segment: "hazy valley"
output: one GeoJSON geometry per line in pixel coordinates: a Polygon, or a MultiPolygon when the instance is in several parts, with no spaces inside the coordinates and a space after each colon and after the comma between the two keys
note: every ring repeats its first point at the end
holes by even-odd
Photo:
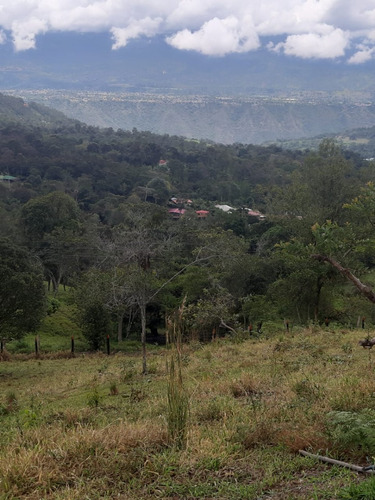
{"type": "Polygon", "coordinates": [[[3,93],[21,97],[28,101],[34,101],[54,108],[73,118],[94,126],[118,128],[129,130],[135,128],[161,134],[184,136],[188,138],[206,139],[227,144],[238,142],[258,144],[268,141],[296,139],[324,134],[337,133],[360,127],[370,127],[375,125],[375,106],[368,95],[362,93],[354,94],[314,92],[298,92],[275,96],[257,95],[246,97],[214,97],[198,95],[168,94],[148,92],[125,92],[71,91],[44,89],[46,90],[27,90],[7,91],[3,93]]]}

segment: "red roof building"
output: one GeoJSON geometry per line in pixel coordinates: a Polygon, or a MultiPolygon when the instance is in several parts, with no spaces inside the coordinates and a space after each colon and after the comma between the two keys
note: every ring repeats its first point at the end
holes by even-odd
{"type": "Polygon", "coordinates": [[[198,214],[198,218],[205,218],[209,215],[209,211],[205,210],[198,210],[199,211],[196,211],[197,216],[198,214]]]}
{"type": "Polygon", "coordinates": [[[186,210],[185,209],[175,208],[171,208],[167,210],[169,211],[168,212],[172,217],[173,218],[178,219],[185,214],[186,210]]]}

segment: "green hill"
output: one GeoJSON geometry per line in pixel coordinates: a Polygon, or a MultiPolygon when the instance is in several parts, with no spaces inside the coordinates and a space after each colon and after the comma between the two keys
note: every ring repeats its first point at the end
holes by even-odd
{"type": "Polygon", "coordinates": [[[0,124],[3,125],[10,122],[15,122],[26,125],[49,127],[64,124],[72,123],[75,121],[68,118],[61,112],[40,104],[33,102],[29,103],[20,98],[0,94],[0,124]]]}

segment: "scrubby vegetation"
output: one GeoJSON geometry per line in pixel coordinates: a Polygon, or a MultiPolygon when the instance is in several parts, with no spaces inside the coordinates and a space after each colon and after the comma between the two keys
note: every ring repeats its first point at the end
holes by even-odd
{"type": "Polygon", "coordinates": [[[300,498],[349,498],[346,491],[373,491],[373,483],[354,472],[300,456],[297,450],[304,449],[361,465],[370,465],[374,451],[373,421],[375,417],[374,382],[374,361],[370,352],[357,345],[362,330],[353,330],[309,328],[267,332],[259,339],[221,339],[209,344],[193,343],[181,345],[180,356],[181,375],[189,410],[185,424],[186,444],[181,447],[168,430],[172,420],[181,418],[170,403],[170,348],[159,347],[150,357],[148,377],[141,376],[142,360],[139,355],[82,355],[69,359],[11,360],[0,365],[1,411],[0,489],[4,498],[146,498],[300,498]]]}

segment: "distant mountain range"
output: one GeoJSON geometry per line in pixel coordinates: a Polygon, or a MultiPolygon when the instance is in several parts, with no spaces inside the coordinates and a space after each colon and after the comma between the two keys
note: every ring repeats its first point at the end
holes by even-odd
{"type": "MultiPolygon", "coordinates": [[[[373,62],[361,65],[350,65],[340,61],[306,60],[271,52],[266,49],[222,57],[208,57],[194,52],[177,50],[166,44],[162,39],[154,38],[151,44],[146,38],[132,41],[124,48],[115,51],[110,49],[112,42],[109,34],[91,33],[81,34],[73,33],[49,33],[37,38],[37,49],[15,53],[9,44],[0,45],[0,89],[59,89],[107,91],[126,91],[191,94],[218,96],[228,96],[275,95],[301,91],[346,92],[365,92],[374,96],[373,62]]],[[[273,39],[274,44],[279,40],[273,39]]]]}
{"type": "Polygon", "coordinates": [[[147,94],[128,94],[122,98],[119,94],[45,91],[19,91],[26,99],[0,94],[0,124],[18,122],[24,125],[50,127],[73,125],[79,120],[89,124],[104,127],[131,129],[136,125],[138,129],[191,137],[202,137],[225,143],[273,143],[289,149],[315,149],[324,137],[334,138],[345,147],[367,158],[375,158],[375,124],[375,106],[359,102],[344,101],[340,103],[321,98],[315,103],[311,95],[309,101],[284,99],[219,99],[196,97],[187,99],[182,97],[147,94]],[[58,108],[77,119],[70,118],[53,107],[58,108]],[[52,106],[33,102],[33,97],[52,106]],[[326,133],[321,132],[322,127],[326,127],[326,133]]]}
{"type": "Polygon", "coordinates": [[[39,90],[22,91],[17,90],[10,93],[22,97],[28,102],[36,101],[90,125],[128,130],[135,128],[162,134],[177,135],[229,144],[235,142],[259,144],[264,142],[307,138],[323,134],[341,133],[354,128],[375,126],[375,105],[362,94],[332,94],[319,92],[297,93],[286,96],[220,97],[130,92],[124,93],[75,91],[39,90]]]}
{"type": "Polygon", "coordinates": [[[291,140],[323,134],[340,133],[353,128],[375,126],[375,89],[372,63],[360,65],[349,65],[342,62],[303,60],[264,50],[221,57],[207,57],[194,52],[176,50],[159,39],[149,43],[145,38],[133,41],[126,47],[116,51],[111,50],[112,42],[108,34],[49,33],[39,37],[36,50],[14,53],[9,44],[0,45],[0,91],[24,98],[29,104],[34,101],[56,109],[71,117],[95,126],[145,130],[228,143],[261,143],[266,141],[291,140]]]}

